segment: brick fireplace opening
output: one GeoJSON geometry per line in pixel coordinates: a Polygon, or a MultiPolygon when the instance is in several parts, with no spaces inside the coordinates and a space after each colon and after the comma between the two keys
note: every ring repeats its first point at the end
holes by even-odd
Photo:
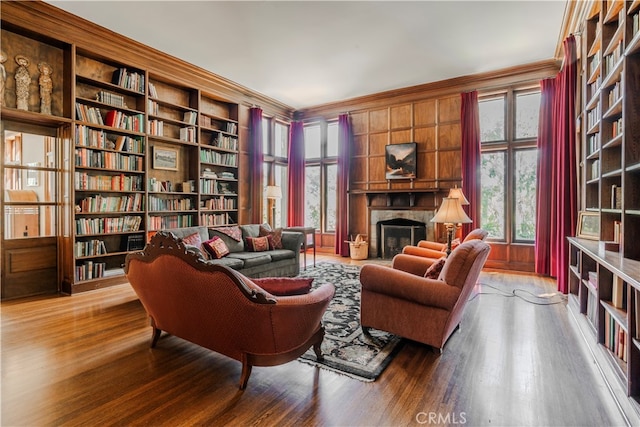
{"type": "MultiPolygon", "coordinates": [[[[369,254],[373,257],[382,257],[382,248],[380,244],[381,227],[378,227],[378,223],[396,219],[406,220],[425,225],[425,237],[422,239],[431,240],[435,240],[435,229],[434,224],[430,222],[436,211],[429,209],[389,209],[371,208],[369,211],[369,254]]],[[[398,249],[401,252],[403,245],[398,249]]]]}

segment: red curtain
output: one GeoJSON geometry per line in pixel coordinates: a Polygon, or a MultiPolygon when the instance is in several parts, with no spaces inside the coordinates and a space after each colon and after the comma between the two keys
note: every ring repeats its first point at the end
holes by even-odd
{"type": "Polygon", "coordinates": [[[304,196],[305,188],[305,158],[304,135],[304,127],[302,121],[291,122],[289,139],[288,168],[288,208],[287,213],[288,218],[287,222],[289,227],[304,226],[305,215],[305,200],[304,196]]]}
{"type": "Polygon", "coordinates": [[[349,206],[348,202],[349,198],[348,194],[349,186],[350,160],[350,155],[352,140],[352,131],[349,114],[341,114],[338,119],[338,142],[339,146],[337,180],[336,228],[335,239],[335,253],[342,256],[349,256],[349,244],[347,243],[349,231],[349,206]]]}
{"type": "Polygon", "coordinates": [[[481,160],[480,149],[480,132],[479,119],[478,96],[477,91],[474,91],[461,94],[461,126],[462,138],[461,145],[462,167],[462,190],[470,204],[464,207],[466,213],[471,218],[473,222],[468,224],[463,224],[462,233],[463,237],[467,235],[472,229],[479,227],[480,221],[480,196],[481,192],[480,173],[481,160]]]}
{"type": "Polygon", "coordinates": [[[251,168],[250,181],[250,187],[252,190],[250,204],[251,202],[251,217],[250,221],[253,223],[262,223],[262,203],[263,185],[262,181],[263,175],[263,142],[262,119],[262,109],[255,107],[250,109],[249,125],[251,158],[250,159],[251,168]]]}
{"type": "Polygon", "coordinates": [[[550,200],[547,205],[538,204],[536,239],[542,235],[540,243],[536,245],[536,271],[557,278],[558,290],[564,293],[568,292],[568,244],[565,237],[574,235],[578,212],[577,201],[576,131],[575,124],[575,101],[577,81],[576,50],[575,37],[569,36],[564,42],[564,61],[563,68],[552,83],[541,82],[548,92],[552,92],[550,86],[555,86],[552,105],[544,105],[548,109],[542,113],[541,120],[547,120],[551,115],[551,123],[546,125],[550,129],[542,129],[543,123],[539,125],[542,132],[539,136],[538,145],[543,148],[548,156],[544,161],[550,164],[550,183],[543,180],[538,182],[538,193],[549,193],[550,200]],[[549,241],[547,248],[543,243],[547,232],[549,241]],[[552,112],[547,111],[551,106],[552,112]]]}

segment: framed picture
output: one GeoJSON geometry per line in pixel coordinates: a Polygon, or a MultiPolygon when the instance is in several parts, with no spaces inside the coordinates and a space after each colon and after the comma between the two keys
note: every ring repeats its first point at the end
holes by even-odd
{"type": "Polygon", "coordinates": [[[154,169],[174,170],[178,170],[179,151],[178,149],[161,147],[154,147],[153,152],[153,160],[152,165],[154,169]]]}
{"type": "Polygon", "coordinates": [[[417,143],[413,142],[409,142],[407,143],[393,144],[385,146],[385,158],[386,166],[385,175],[386,179],[416,179],[416,173],[417,143]]]}
{"type": "Polygon", "coordinates": [[[581,211],[579,214],[576,233],[576,237],[594,240],[599,240],[600,235],[599,218],[599,214],[596,212],[590,212],[581,211]]]}

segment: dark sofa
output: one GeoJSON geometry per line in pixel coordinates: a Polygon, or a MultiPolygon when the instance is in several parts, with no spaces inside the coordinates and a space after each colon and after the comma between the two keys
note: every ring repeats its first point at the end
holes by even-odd
{"type": "Polygon", "coordinates": [[[303,233],[288,231],[282,231],[282,249],[278,249],[259,252],[250,252],[246,250],[245,241],[246,237],[259,237],[261,224],[238,225],[242,233],[242,239],[238,241],[220,231],[221,227],[208,228],[204,226],[198,226],[164,230],[172,233],[179,238],[183,238],[195,233],[199,233],[202,243],[216,236],[223,240],[229,249],[230,253],[222,258],[206,260],[205,262],[210,264],[227,266],[250,278],[273,277],[293,277],[298,275],[300,271],[300,251],[304,237],[303,233]]]}

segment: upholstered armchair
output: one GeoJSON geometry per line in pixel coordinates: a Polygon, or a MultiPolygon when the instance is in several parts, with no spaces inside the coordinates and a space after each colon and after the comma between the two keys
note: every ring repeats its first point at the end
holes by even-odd
{"type": "Polygon", "coordinates": [[[364,332],[368,333],[369,328],[383,330],[442,350],[447,340],[460,323],[464,308],[489,254],[490,246],[481,240],[475,239],[463,243],[445,259],[439,261],[444,264],[436,279],[424,277],[428,270],[432,274],[435,266],[430,259],[402,254],[395,255],[391,267],[369,264],[363,265],[360,275],[361,289],[361,324],[364,332]]]}
{"type": "MultiPolygon", "coordinates": [[[[142,252],[128,254],[126,258],[125,271],[128,279],[149,316],[153,332],[151,347],[155,347],[163,331],[242,362],[240,389],[245,388],[253,366],[274,366],[294,360],[312,346],[318,359],[322,359],[320,348],[324,335],[321,319],[335,292],[334,285],[327,284],[302,295],[278,296],[266,291],[241,273],[222,265],[207,264],[171,233],[158,232],[142,252]]],[[[284,286],[290,286],[292,278],[283,278],[284,286]]],[[[268,285],[273,288],[278,285],[273,277],[268,285]]]]}
{"type": "MultiPolygon", "coordinates": [[[[445,243],[435,242],[424,240],[420,240],[416,246],[408,245],[403,248],[403,254],[415,255],[433,259],[434,260],[446,256],[447,244],[445,243]]],[[[484,241],[488,235],[488,231],[478,228],[473,230],[467,235],[463,241],[464,242],[471,240],[480,240],[484,241]]],[[[457,242],[452,243],[452,249],[455,249],[459,245],[459,241],[457,242]]]]}

